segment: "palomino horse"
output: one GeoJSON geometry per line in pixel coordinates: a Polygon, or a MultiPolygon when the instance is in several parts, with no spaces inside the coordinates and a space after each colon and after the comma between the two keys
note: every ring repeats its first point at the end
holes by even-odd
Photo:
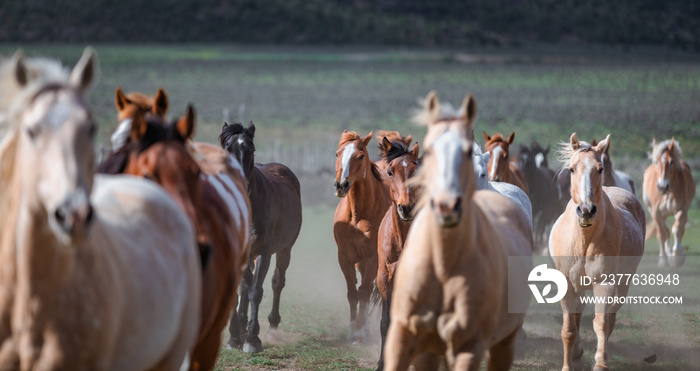
{"type": "MultiPolygon", "coordinates": [[[[579,333],[581,316],[584,306],[581,299],[587,290],[592,290],[595,297],[626,297],[629,287],[623,282],[608,284],[601,279],[601,275],[634,274],[644,251],[645,214],[642,205],[632,193],[617,187],[602,187],[604,167],[602,157],[609,142],[609,136],[595,146],[579,140],[574,132],[569,143],[564,143],[560,151],[564,168],[568,169],[571,179],[571,198],[565,211],[554,224],[549,241],[549,250],[556,267],[568,279],[568,289],[561,303],[563,314],[562,338],[564,353],[563,370],[573,370],[573,362],[580,360],[583,354],[579,333]],[[600,283],[585,286],[580,284],[580,276],[587,276],[600,283]],[[606,257],[629,257],[624,262],[613,259],[602,259],[606,257]]],[[[594,370],[606,370],[608,339],[614,328],[617,311],[623,306],[615,300],[615,304],[596,304],[593,326],[598,339],[594,370]]]]}
{"type": "Polygon", "coordinates": [[[521,146],[518,157],[519,159],[519,165],[525,177],[526,182],[530,192],[530,197],[533,207],[534,236],[535,246],[538,251],[542,250],[546,251],[547,231],[561,213],[559,206],[559,197],[552,197],[558,194],[557,186],[553,177],[545,171],[550,169],[544,167],[544,172],[538,165],[538,161],[541,162],[543,157],[542,152],[536,155],[533,150],[525,146],[521,146]]]}
{"type": "Polygon", "coordinates": [[[509,150],[509,146],[513,143],[514,135],[513,131],[506,140],[500,132],[490,136],[485,132],[483,132],[486,150],[491,154],[491,160],[488,164],[489,180],[495,182],[505,182],[519,186],[529,197],[529,190],[524,177],[517,164],[510,161],[509,150]]]}
{"type": "Polygon", "coordinates": [[[2,184],[0,194],[3,259],[14,254],[14,260],[4,260],[2,286],[7,285],[8,271],[13,271],[14,296],[12,301],[11,334],[5,334],[0,365],[3,369],[80,370],[178,370],[196,338],[201,290],[201,278],[193,231],[185,215],[165,192],[151,182],[133,178],[94,176],[94,136],[97,127],[84,103],[84,95],[96,74],[96,59],[89,47],[70,74],[54,61],[54,78],[29,81],[22,57],[15,59],[14,75],[17,82],[26,86],[15,99],[3,125],[11,126],[2,145],[0,177],[2,184]]]}
{"type": "MultiPolygon", "coordinates": [[[[481,359],[488,349],[489,370],[506,370],[511,366],[515,338],[523,322],[524,314],[508,314],[508,255],[530,256],[532,247],[532,231],[527,217],[520,207],[502,195],[491,191],[477,191],[472,159],[472,124],[476,111],[474,99],[469,94],[457,112],[440,105],[434,91],[427,96],[424,110],[415,120],[429,124],[423,147],[425,151],[424,163],[416,175],[416,183],[421,186],[422,197],[396,272],[391,310],[391,322],[385,348],[385,364],[387,370],[404,370],[420,355],[422,364],[415,364],[417,369],[437,370],[436,355],[445,355],[450,369],[478,370],[481,359]]],[[[511,278],[525,282],[531,266],[511,278]]],[[[519,299],[529,303],[529,294],[521,291],[519,299]]]]}
{"type": "Polygon", "coordinates": [[[483,153],[478,143],[474,142],[472,155],[473,161],[473,165],[476,178],[476,190],[489,190],[497,192],[510,199],[518,205],[523,211],[532,225],[532,208],[530,199],[521,188],[509,183],[501,182],[492,182],[488,180],[488,164],[490,157],[490,152],[483,153]]]}
{"type": "Polygon", "coordinates": [[[196,161],[187,146],[194,131],[194,111],[189,107],[186,115],[173,124],[166,124],[161,117],[146,111],[149,106],[141,106],[136,101],[123,105],[116,104],[119,111],[131,111],[133,115],[128,121],[130,135],[126,144],[102,163],[101,170],[108,172],[122,172],[152,179],[161,185],[178,203],[188,216],[195,229],[203,268],[203,295],[201,303],[202,313],[198,339],[191,353],[191,370],[213,370],[219,348],[221,335],[236,301],[236,288],[243,272],[242,267],[247,265],[249,232],[250,208],[245,192],[245,180],[239,164],[222,150],[212,152],[214,156],[196,161]],[[210,175],[205,172],[204,166],[209,166],[210,175]],[[211,170],[218,166],[218,171],[211,170]]]}
{"type": "MultiPolygon", "coordinates": [[[[635,184],[630,175],[624,172],[614,169],[611,158],[609,154],[611,143],[608,143],[608,146],[602,158],[604,168],[603,177],[603,186],[614,186],[622,188],[636,195],[635,184]]],[[[596,146],[598,141],[594,138],[591,143],[592,146],[596,146]]]]}
{"type": "Polygon", "coordinates": [[[367,146],[372,137],[372,132],[363,138],[356,133],[345,130],[341,137],[336,155],[336,177],[334,182],[335,194],[341,199],[334,215],[333,233],[338,249],[338,261],[347,284],[347,297],[350,307],[350,327],[348,335],[349,340],[363,341],[366,337],[366,320],[373,281],[375,280],[378,269],[378,231],[382,220],[391,205],[389,191],[383,181],[377,165],[370,161],[367,146]],[[356,268],[362,276],[359,290],[356,286],[356,268]]]}
{"type": "Polygon", "coordinates": [[[409,151],[408,144],[400,140],[391,141],[385,136],[380,142],[380,148],[382,160],[387,173],[386,182],[390,190],[391,206],[387,211],[379,227],[378,246],[378,256],[377,287],[382,299],[382,312],[380,326],[380,331],[382,339],[382,346],[378,363],[378,370],[383,369],[383,348],[390,320],[391,293],[393,286],[393,278],[396,266],[403,248],[413,216],[413,211],[416,201],[416,188],[408,186],[408,182],[418,167],[419,146],[417,142],[409,151]]]}
{"type": "Polygon", "coordinates": [[[682,158],[682,151],[679,143],[674,138],[658,143],[654,139],[650,156],[652,163],[645,171],[643,185],[643,199],[651,214],[652,220],[647,229],[646,239],[651,238],[655,233],[659,242],[659,266],[665,266],[669,264],[667,255],[671,257],[670,264],[675,267],[681,266],[684,262],[682,240],[687,220],[687,214],[695,194],[695,183],[689,166],[682,158]],[[670,243],[668,228],[665,221],[668,216],[674,216],[675,220],[672,229],[674,240],[673,247],[670,243]]]}
{"type": "Polygon", "coordinates": [[[242,164],[248,182],[247,186],[252,208],[252,231],[250,260],[240,287],[240,300],[238,310],[233,312],[229,327],[230,337],[228,345],[233,348],[243,346],[243,351],[250,353],[263,351],[259,333],[258,313],[263,294],[262,286],[267,273],[272,255],[276,255],[276,266],[272,280],[273,304],[268,318],[271,328],[277,328],[281,320],[279,310],[281,293],[286,281],[286,271],[290,262],[291,250],[299,234],[302,221],[302,210],[299,181],[293,172],[286,166],[278,163],[254,164],[254,143],[255,125],[251,122],[246,129],[239,123],[224,124],[219,138],[221,146],[235,157],[242,164]],[[241,340],[242,330],[247,324],[247,335],[244,345],[241,340]],[[247,320],[249,301],[251,319],[247,320]]]}

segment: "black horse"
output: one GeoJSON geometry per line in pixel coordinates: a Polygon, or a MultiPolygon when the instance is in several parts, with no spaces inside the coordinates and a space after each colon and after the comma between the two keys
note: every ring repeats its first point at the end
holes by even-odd
{"type": "Polygon", "coordinates": [[[259,335],[258,309],[263,296],[263,283],[270,265],[271,255],[276,254],[276,268],[272,279],[273,299],[273,306],[268,318],[271,327],[276,328],[281,320],[279,312],[280,296],[286,280],[285,274],[290,262],[291,250],[299,234],[302,221],[302,211],[299,180],[288,167],[278,163],[254,164],[254,142],[255,127],[252,122],[246,128],[240,123],[224,124],[219,138],[222,147],[237,158],[242,165],[247,179],[252,212],[251,251],[248,269],[245,269],[240,289],[240,300],[237,311],[234,310],[229,326],[230,338],[228,345],[233,348],[243,347],[243,352],[252,353],[263,351],[259,335]],[[248,321],[248,308],[250,302],[250,321],[248,321]],[[241,342],[245,336],[245,343],[241,342]]]}

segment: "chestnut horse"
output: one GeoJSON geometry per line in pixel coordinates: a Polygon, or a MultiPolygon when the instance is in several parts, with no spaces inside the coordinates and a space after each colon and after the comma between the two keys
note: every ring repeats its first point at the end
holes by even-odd
{"type": "Polygon", "coordinates": [[[165,123],[162,118],[145,110],[134,101],[123,105],[117,104],[118,110],[134,112],[129,120],[130,136],[127,143],[102,164],[101,170],[108,172],[120,172],[149,178],[160,184],[178,203],[188,216],[195,229],[203,270],[203,280],[202,315],[197,342],[191,353],[191,370],[209,370],[213,369],[219,349],[221,335],[236,301],[236,288],[243,272],[241,268],[247,264],[249,232],[250,208],[245,192],[243,172],[236,160],[214,146],[209,156],[197,155],[199,162],[194,159],[187,145],[194,131],[194,112],[190,106],[185,116],[173,123],[165,123]]]}
{"type": "Polygon", "coordinates": [[[682,245],[682,239],[687,221],[687,215],[695,194],[695,183],[689,166],[682,158],[682,151],[679,143],[674,138],[658,143],[654,139],[650,156],[652,163],[645,171],[643,185],[643,200],[650,212],[652,220],[647,227],[646,239],[651,238],[655,233],[659,243],[659,266],[665,266],[669,264],[668,256],[671,256],[670,262],[673,267],[680,267],[684,262],[684,249],[682,245]],[[665,219],[670,216],[674,216],[675,220],[672,229],[674,240],[673,246],[670,244],[669,233],[665,219]]]}
{"type": "Polygon", "coordinates": [[[243,350],[248,353],[263,351],[259,333],[258,311],[263,294],[263,283],[267,273],[272,255],[276,255],[276,267],[272,278],[273,300],[272,308],[268,318],[271,328],[277,328],[281,320],[279,310],[281,293],[286,281],[286,271],[290,262],[292,248],[299,234],[302,221],[302,210],[299,181],[293,172],[286,166],[278,163],[254,164],[254,144],[255,126],[251,121],[246,129],[240,123],[224,124],[219,138],[221,146],[235,157],[242,164],[248,182],[247,186],[252,208],[252,231],[250,260],[240,287],[240,300],[238,310],[233,312],[229,327],[230,337],[228,345],[233,348],[243,346],[243,350]],[[244,345],[241,340],[242,330],[247,324],[247,335],[244,345]],[[246,320],[250,301],[250,321],[246,320]]]}
{"type": "Polygon", "coordinates": [[[1,369],[45,370],[178,370],[195,340],[199,317],[201,278],[193,231],[185,215],[165,192],[151,182],[133,178],[94,176],[94,137],[97,127],[84,102],[84,95],[97,74],[96,60],[91,48],[87,48],[71,74],[53,61],[54,79],[30,79],[22,57],[14,59],[14,78],[23,88],[2,123],[9,130],[4,138],[0,160],[0,194],[3,259],[14,254],[13,260],[3,260],[2,286],[8,285],[8,277],[15,288],[12,300],[11,333],[3,333],[1,369]]]}
{"type": "Polygon", "coordinates": [[[131,131],[131,119],[135,109],[149,111],[165,120],[169,105],[167,94],[163,89],[159,88],[155,97],[148,96],[139,92],[131,92],[127,94],[123,93],[120,87],[117,87],[115,94],[115,103],[118,113],[117,117],[119,122],[117,129],[110,137],[113,151],[115,151],[123,146],[129,138],[131,131]]]}
{"type": "Polygon", "coordinates": [[[485,148],[491,155],[491,160],[488,164],[489,180],[497,182],[505,182],[519,186],[529,197],[529,191],[528,186],[522,173],[517,164],[510,161],[509,146],[513,143],[514,135],[513,131],[506,140],[499,132],[490,137],[484,130],[483,134],[485,141],[485,148]]]}
{"type": "MultiPolygon", "coordinates": [[[[438,370],[436,355],[445,355],[450,369],[477,370],[486,350],[490,370],[507,370],[512,363],[515,338],[523,322],[524,313],[508,314],[508,256],[530,256],[532,248],[532,231],[526,215],[518,205],[498,193],[490,191],[477,191],[472,161],[473,127],[476,105],[470,94],[457,111],[440,105],[434,91],[427,96],[424,110],[415,120],[428,124],[428,130],[424,143],[424,162],[415,179],[422,193],[414,221],[406,239],[406,244],[396,271],[391,310],[391,321],[385,348],[385,365],[387,370],[406,370],[416,357],[422,356],[415,369],[438,370]]],[[[525,283],[531,266],[514,273],[511,279],[525,283]]],[[[520,290],[519,297],[510,300],[529,302],[529,293],[520,290]]]]}
{"type": "Polygon", "coordinates": [[[355,341],[362,341],[367,337],[366,323],[372,286],[378,272],[378,230],[384,216],[391,205],[389,191],[384,183],[377,165],[370,161],[367,147],[372,137],[372,132],[363,138],[356,133],[345,130],[341,136],[336,156],[336,177],[334,182],[335,194],[341,198],[334,215],[333,233],[338,249],[338,261],[347,284],[347,297],[350,307],[350,324],[348,340],[355,341]],[[356,268],[361,273],[361,284],[357,289],[356,268]]]}
{"type": "Polygon", "coordinates": [[[416,188],[408,185],[408,181],[412,176],[418,167],[419,146],[417,142],[409,151],[410,139],[408,144],[400,140],[390,141],[387,137],[383,137],[379,144],[382,160],[387,173],[386,182],[389,188],[392,205],[385,214],[379,227],[378,246],[378,267],[376,283],[382,299],[382,312],[380,326],[382,342],[378,364],[378,370],[383,369],[383,348],[390,320],[391,293],[393,286],[393,278],[398,260],[403,249],[406,237],[413,218],[413,211],[416,201],[416,188]]]}
{"type": "MultiPolygon", "coordinates": [[[[558,270],[565,276],[568,282],[568,288],[561,302],[563,313],[562,339],[564,352],[563,370],[572,370],[574,362],[580,360],[583,354],[580,338],[580,319],[585,305],[581,300],[587,290],[592,290],[595,297],[626,297],[629,288],[626,281],[609,283],[601,280],[601,275],[634,274],[644,251],[645,214],[642,205],[632,193],[618,187],[603,187],[604,166],[602,158],[609,143],[609,136],[594,146],[578,140],[575,133],[570,136],[570,143],[564,143],[560,150],[563,167],[569,171],[571,179],[571,198],[565,211],[554,224],[549,241],[550,254],[558,270]],[[587,276],[598,282],[588,286],[580,285],[579,276],[587,276]],[[605,257],[632,257],[618,264],[618,259],[601,259],[605,257]]],[[[606,370],[608,339],[614,328],[617,311],[623,306],[615,300],[615,304],[596,303],[593,326],[598,339],[594,370],[606,370]]]]}

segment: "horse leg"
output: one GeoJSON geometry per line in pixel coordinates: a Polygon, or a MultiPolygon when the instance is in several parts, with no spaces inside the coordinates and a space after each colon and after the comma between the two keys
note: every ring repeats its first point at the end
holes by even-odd
{"type": "Polygon", "coordinates": [[[229,325],[229,331],[230,337],[227,345],[231,349],[240,349],[243,345],[242,338],[248,335],[244,333],[248,320],[247,319],[249,289],[253,279],[252,266],[252,258],[248,265],[244,270],[240,286],[240,290],[238,309],[234,309],[232,312],[232,316],[229,325]]]}
{"type": "Polygon", "coordinates": [[[417,350],[418,339],[402,323],[394,322],[389,327],[384,348],[384,354],[385,370],[400,371],[407,370],[417,350]]]}
{"type": "Polygon", "coordinates": [[[286,271],[289,266],[291,255],[291,246],[281,251],[276,254],[276,268],[272,278],[273,300],[272,309],[268,317],[268,319],[271,328],[277,328],[281,320],[281,317],[279,313],[279,308],[282,289],[285,287],[286,281],[286,271]]]}
{"type": "Polygon", "coordinates": [[[424,352],[415,358],[413,365],[415,371],[431,371],[438,370],[439,368],[440,357],[432,352],[424,352]]]}
{"type": "Polygon", "coordinates": [[[482,357],[486,348],[482,341],[477,340],[471,344],[468,348],[463,348],[456,352],[448,350],[447,358],[448,360],[449,369],[456,370],[462,370],[475,371],[479,370],[482,357]]]}
{"type": "Polygon", "coordinates": [[[358,297],[356,285],[356,269],[354,264],[343,257],[339,255],[339,264],[345,279],[347,288],[347,298],[350,308],[350,325],[347,337],[347,340],[353,341],[356,325],[358,297]]]}
{"type": "Polygon", "coordinates": [[[653,213],[652,216],[654,222],[656,226],[656,231],[657,237],[659,244],[659,258],[658,267],[664,267],[668,266],[668,259],[667,254],[671,254],[667,249],[668,242],[669,236],[669,232],[665,222],[665,217],[664,218],[657,208],[653,213]]]}
{"type": "MultiPolygon", "coordinates": [[[[597,303],[595,307],[595,317],[593,321],[594,332],[596,333],[597,341],[597,349],[594,358],[595,360],[594,371],[607,370],[608,367],[606,362],[608,358],[607,350],[608,346],[608,339],[614,327],[616,312],[621,306],[621,304],[615,304],[597,303]]],[[[609,297],[617,295],[617,291],[625,295],[628,287],[620,287],[599,285],[593,287],[593,293],[595,297],[609,297]]]]}
{"type": "Polygon", "coordinates": [[[364,260],[362,265],[361,278],[362,279],[361,284],[358,290],[359,308],[357,323],[358,332],[356,334],[356,338],[361,341],[364,341],[368,336],[367,322],[368,316],[369,304],[372,288],[372,284],[375,280],[378,268],[378,262],[376,258],[370,258],[364,260]]]}
{"type": "Polygon", "coordinates": [[[509,370],[513,361],[515,346],[515,340],[519,331],[523,327],[519,326],[515,331],[499,342],[491,347],[488,354],[488,371],[509,370]]]}
{"type": "Polygon", "coordinates": [[[579,295],[573,292],[573,287],[569,284],[567,295],[562,299],[561,304],[563,312],[563,321],[561,335],[563,346],[564,361],[562,371],[569,371],[574,369],[574,363],[579,361],[584,353],[580,341],[580,336],[579,332],[580,326],[580,321],[584,306],[581,304],[579,295]]]}
{"type": "Polygon", "coordinates": [[[680,267],[685,263],[684,248],[682,245],[682,238],[684,234],[685,228],[687,221],[687,212],[684,210],[679,210],[675,215],[675,219],[674,223],[672,227],[672,231],[674,239],[673,248],[670,255],[671,255],[670,264],[673,267],[680,267]]]}
{"type": "Polygon", "coordinates": [[[263,295],[263,283],[266,275],[269,268],[271,257],[268,253],[257,256],[256,260],[254,276],[252,285],[249,291],[249,299],[251,304],[250,319],[247,327],[248,333],[245,343],[242,350],[247,353],[255,353],[260,352],[263,350],[261,341],[258,336],[260,328],[258,320],[258,314],[259,308],[263,295]]]}
{"type": "Polygon", "coordinates": [[[380,353],[380,357],[378,363],[377,371],[380,371],[384,369],[384,349],[386,341],[386,338],[390,323],[390,312],[391,298],[389,295],[387,298],[382,300],[382,313],[380,322],[381,344],[380,353]]]}

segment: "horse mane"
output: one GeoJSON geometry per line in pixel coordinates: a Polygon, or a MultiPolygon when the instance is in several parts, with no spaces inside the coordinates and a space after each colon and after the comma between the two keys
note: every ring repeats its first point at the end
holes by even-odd
{"type": "Polygon", "coordinates": [[[494,142],[501,141],[505,142],[505,138],[504,138],[502,133],[496,133],[492,135],[491,138],[486,144],[494,142]]]}
{"type": "Polygon", "coordinates": [[[426,126],[437,121],[452,119],[458,119],[462,117],[462,113],[458,112],[449,102],[441,103],[436,117],[431,112],[424,108],[426,102],[424,97],[417,100],[421,108],[416,108],[412,114],[411,121],[419,125],[426,126]]]}
{"type": "MultiPolygon", "coordinates": [[[[667,149],[671,142],[671,138],[658,143],[655,145],[652,144],[652,151],[649,155],[649,157],[653,162],[657,162],[662,153],[667,149]]],[[[681,169],[683,164],[679,161],[682,157],[682,150],[680,144],[677,140],[673,139],[674,143],[674,147],[672,157],[677,160],[673,163],[677,169],[681,169]]]]}
{"type": "Polygon", "coordinates": [[[398,140],[390,141],[391,145],[390,149],[386,152],[384,150],[381,143],[378,146],[380,150],[381,157],[387,164],[391,163],[394,159],[398,158],[410,152],[410,150],[406,144],[398,140]]]}
{"type": "Polygon", "coordinates": [[[224,147],[226,142],[233,136],[243,133],[245,129],[242,123],[233,122],[233,123],[227,125],[223,127],[221,132],[219,136],[219,141],[221,146],[224,147]]]}
{"type": "Polygon", "coordinates": [[[362,139],[356,132],[352,131],[344,131],[339,142],[339,146],[343,145],[344,144],[355,140],[362,139]]]}
{"type": "Polygon", "coordinates": [[[586,152],[590,151],[593,147],[590,143],[583,141],[579,141],[579,148],[574,150],[570,142],[561,141],[558,146],[556,153],[558,154],[558,160],[563,164],[557,174],[570,165],[571,158],[575,155],[582,152],[586,152]]]}
{"type": "Polygon", "coordinates": [[[473,141],[472,146],[473,155],[479,155],[479,156],[483,155],[483,153],[482,149],[478,143],[473,141]]]}

